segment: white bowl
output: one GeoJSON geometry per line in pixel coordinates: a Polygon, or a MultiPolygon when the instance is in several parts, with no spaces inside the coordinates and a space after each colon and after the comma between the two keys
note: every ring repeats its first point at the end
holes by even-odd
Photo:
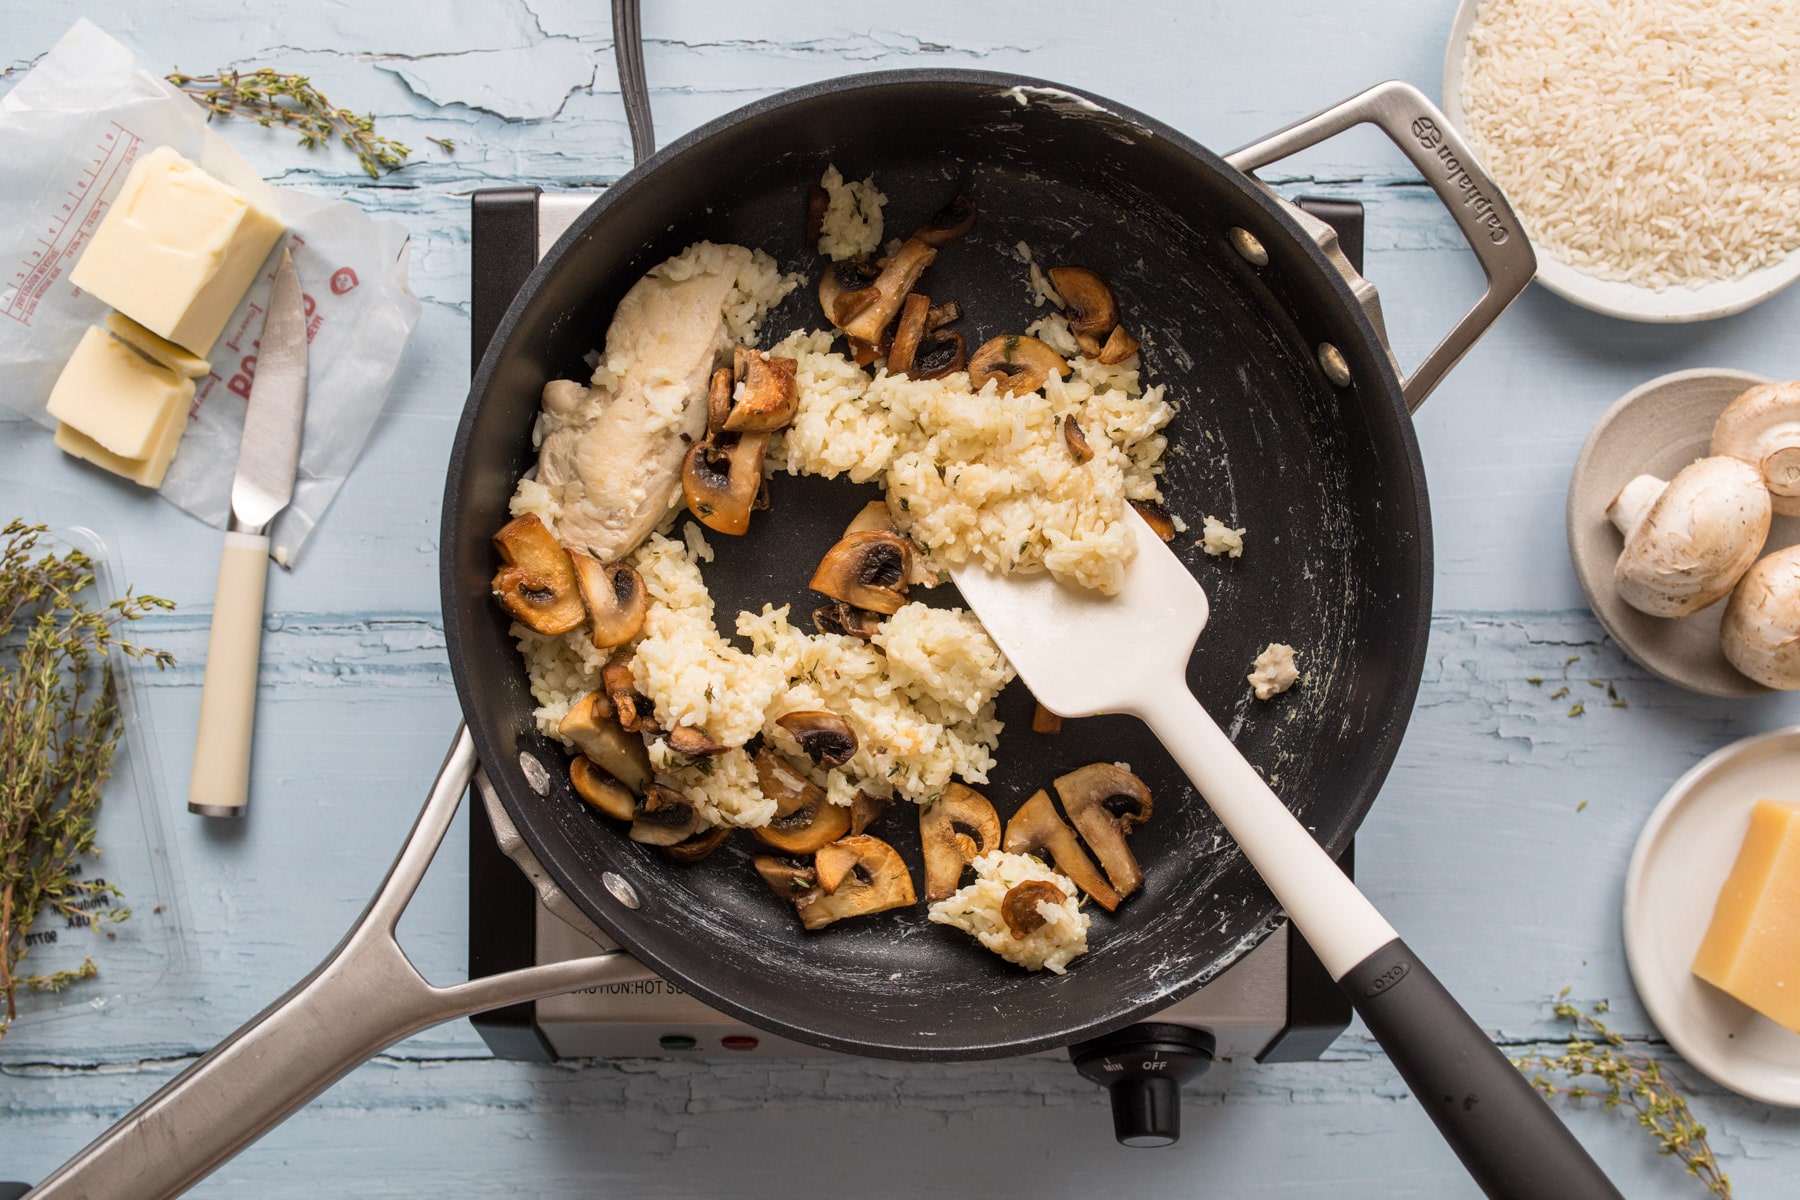
{"type": "Polygon", "coordinates": [[[1717,896],[1732,868],[1757,799],[1800,801],[1800,725],[1740,740],[1710,755],[1679,779],[1653,812],[1640,835],[1628,869],[1623,902],[1624,938],[1628,964],[1639,995],[1654,1024],[1688,1063],[1724,1087],[1768,1104],[1800,1108],[1800,1037],[1691,974],[1691,964],[1710,923],[1717,896]]]}
{"type": "MultiPolygon", "coordinates": [[[[1692,288],[1676,285],[1660,291],[1635,284],[1602,279],[1582,271],[1555,257],[1548,249],[1533,241],[1538,260],[1536,281],[1577,305],[1609,316],[1648,323],[1687,323],[1732,315],[1756,305],[1800,279],[1800,252],[1790,252],[1782,260],[1734,279],[1708,283],[1692,288]]],[[[1466,133],[1468,126],[1461,104],[1464,57],[1480,0],[1461,0],[1453,21],[1446,52],[1443,75],[1442,109],[1453,125],[1466,133]]]]}

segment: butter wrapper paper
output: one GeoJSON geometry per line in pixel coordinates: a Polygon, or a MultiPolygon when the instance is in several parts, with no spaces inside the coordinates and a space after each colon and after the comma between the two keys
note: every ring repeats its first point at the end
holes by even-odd
{"type": "Polygon", "coordinates": [[[309,375],[304,437],[294,499],[271,529],[275,558],[290,565],[352,467],[376,422],[421,309],[408,287],[408,237],[401,225],[373,219],[351,203],[269,185],[208,123],[201,107],[135,60],[129,49],[82,19],[0,102],[0,318],[0,402],[50,429],[56,424],[44,411],[53,383],[87,327],[104,323],[108,306],[70,286],[68,276],[136,158],[166,144],[230,185],[269,202],[290,228],[209,354],[213,373],[199,381],[188,428],[160,494],[210,525],[224,527],[263,318],[280,245],[291,245],[309,313],[309,375]]]}

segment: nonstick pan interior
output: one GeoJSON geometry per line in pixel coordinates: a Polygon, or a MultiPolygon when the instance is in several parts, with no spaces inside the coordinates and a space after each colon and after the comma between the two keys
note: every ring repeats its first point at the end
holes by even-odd
{"type": "MultiPolygon", "coordinates": [[[[1147,883],[1112,916],[1091,905],[1090,951],[1063,977],[1019,971],[958,932],[925,922],[923,905],[806,933],[749,867],[760,842],[738,833],[701,865],[676,866],[579,802],[567,784],[564,751],[534,733],[523,665],[488,587],[497,562],[488,538],[504,521],[515,478],[532,464],[531,423],[545,379],[584,376],[620,296],[648,268],[696,239],[743,242],[810,276],[769,318],[762,344],[822,321],[812,287],[823,261],[803,245],[804,192],[832,162],[849,178],[873,173],[887,197],[887,236],[902,236],[961,189],[981,208],[975,231],[943,252],[919,284],[934,300],[957,299],[969,347],[1037,318],[1016,244],[1027,243],[1040,263],[1088,265],[1113,284],[1126,325],[1144,342],[1144,376],[1180,401],[1164,483],[1169,509],[1187,524],[1174,546],[1209,592],[1213,617],[1188,670],[1196,694],[1328,849],[1345,847],[1392,762],[1416,691],[1430,608],[1429,522],[1417,452],[1391,367],[1350,293],[1272,200],[1214,156],[1147,117],[1006,76],[920,71],[833,81],[756,104],[692,134],[609,191],[557,246],[521,291],[478,372],[447,479],[443,600],[451,659],[464,712],[501,798],[539,860],[592,918],[665,977],[748,1022],[824,1047],[902,1058],[980,1058],[1055,1046],[1128,1023],[1202,984],[1254,945],[1278,920],[1274,902],[1179,770],[1141,724],[1119,716],[1067,722],[1059,736],[1031,732],[1031,696],[1016,682],[998,703],[1006,727],[986,793],[1004,817],[1057,774],[1094,760],[1127,762],[1153,789],[1156,815],[1132,837],[1147,883]],[[1295,691],[1270,704],[1252,701],[1243,676],[1269,641],[1296,645],[1305,677],[1295,691]],[[1243,559],[1209,559],[1195,544],[1206,513],[1248,529],[1243,559]],[[1355,386],[1333,389],[1313,361],[1318,341],[1331,340],[1350,360],[1355,386]],[[1253,268],[1226,241],[1231,226],[1250,228],[1270,251],[1269,266],[1253,268]],[[551,766],[551,794],[535,795],[518,765],[523,751],[551,766]],[[610,871],[629,883],[640,903],[627,908],[601,878],[610,871]]],[[[725,631],[738,609],[791,603],[797,624],[821,601],[804,586],[819,558],[877,487],[782,475],[772,481],[773,505],[742,539],[708,534],[718,559],[703,569],[725,631]]],[[[897,804],[869,831],[893,844],[922,879],[915,811],[897,804]]],[[[919,596],[934,605],[959,603],[948,585],[919,596]]]]}

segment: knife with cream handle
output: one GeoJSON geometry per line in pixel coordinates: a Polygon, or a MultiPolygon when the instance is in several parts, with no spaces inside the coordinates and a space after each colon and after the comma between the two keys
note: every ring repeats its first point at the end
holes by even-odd
{"type": "Polygon", "coordinates": [[[307,384],[307,324],[304,300],[289,250],[283,249],[270,296],[243,431],[206,659],[201,707],[189,793],[189,810],[207,817],[235,817],[244,814],[248,791],[252,736],[270,538],[266,529],[292,498],[300,450],[307,384]]]}

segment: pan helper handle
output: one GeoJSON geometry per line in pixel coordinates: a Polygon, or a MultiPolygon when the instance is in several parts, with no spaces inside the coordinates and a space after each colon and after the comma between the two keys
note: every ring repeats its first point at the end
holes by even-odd
{"type": "Polygon", "coordinates": [[[1484,1194],[1492,1200],[1623,1200],[1617,1190],[1539,1094],[1396,935],[1392,927],[1276,795],[1176,675],[1133,712],[1146,721],[1188,775],[1352,1003],[1484,1194]]]}
{"type": "Polygon", "coordinates": [[[1448,208],[1480,264],[1488,282],[1484,294],[1401,384],[1409,409],[1414,411],[1528,284],[1535,274],[1535,255],[1509,203],[1466,142],[1437,107],[1418,89],[1401,81],[1388,81],[1225,156],[1230,165],[1248,173],[1308,148],[1362,123],[1374,124],[1401,149],[1448,208]]]}

